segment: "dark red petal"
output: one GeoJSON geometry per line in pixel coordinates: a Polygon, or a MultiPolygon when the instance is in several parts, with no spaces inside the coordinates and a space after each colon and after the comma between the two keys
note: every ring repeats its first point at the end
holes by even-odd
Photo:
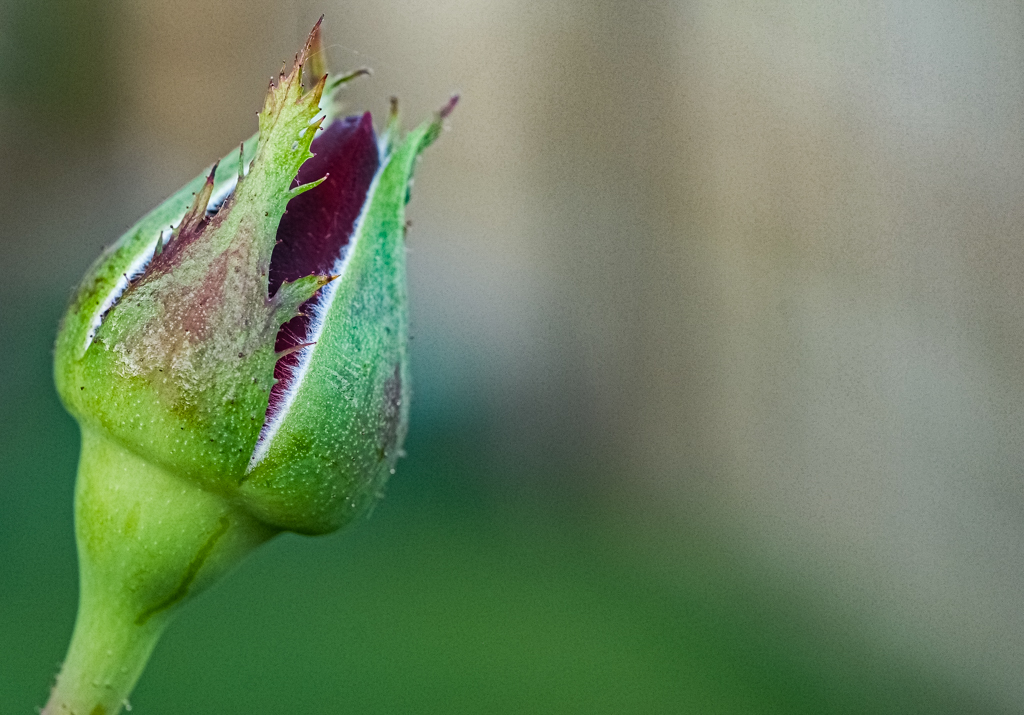
{"type": "MultiPolygon", "coordinates": [[[[291,200],[279,226],[276,246],[272,255],[269,279],[269,291],[272,296],[282,283],[313,274],[329,275],[349,241],[379,163],[378,147],[370,114],[333,121],[312,143],[311,150],[315,156],[302,165],[293,187],[328,176],[323,183],[291,200]]],[[[281,327],[276,340],[276,349],[279,353],[307,341],[309,317],[301,314],[281,327]]],[[[300,353],[294,352],[280,359],[275,366],[275,377],[278,381],[270,393],[271,410],[279,403],[290,381],[292,370],[298,363],[300,353]]],[[[302,307],[307,310],[315,298],[302,307]]]]}
{"type": "Polygon", "coordinates": [[[328,275],[348,241],[379,163],[378,148],[370,114],[366,113],[361,117],[350,117],[335,121],[312,142],[311,151],[316,155],[302,165],[293,187],[328,176],[321,185],[292,199],[280,223],[270,268],[270,295],[274,294],[282,282],[313,274],[328,275]]]}

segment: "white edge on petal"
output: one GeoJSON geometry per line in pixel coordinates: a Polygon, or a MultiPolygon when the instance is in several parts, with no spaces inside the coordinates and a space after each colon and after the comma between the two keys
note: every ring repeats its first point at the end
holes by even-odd
{"type": "Polygon", "coordinates": [[[319,300],[314,301],[306,342],[311,343],[298,351],[299,361],[292,369],[290,386],[272,413],[269,410],[246,471],[250,472],[265,458],[276,435],[287,416],[308,371],[315,350],[321,337],[327,317],[338,289],[345,276],[348,265],[362,236],[362,231],[366,215],[372,203],[380,180],[389,163],[389,156],[380,165],[369,187],[359,216],[354,226],[350,240],[333,267],[332,273],[338,277],[321,290],[319,300]]]}
{"type": "MultiPolygon", "coordinates": [[[[118,301],[131,282],[144,273],[155,253],[158,241],[164,246],[170,239],[174,229],[180,222],[180,216],[169,228],[161,231],[157,237],[153,238],[139,254],[132,260],[119,277],[93,315],[82,350],[83,354],[89,348],[106,315],[118,301]]],[[[219,188],[212,195],[208,205],[212,207],[220,207],[236,188],[237,175],[231,177],[219,188]]]]}

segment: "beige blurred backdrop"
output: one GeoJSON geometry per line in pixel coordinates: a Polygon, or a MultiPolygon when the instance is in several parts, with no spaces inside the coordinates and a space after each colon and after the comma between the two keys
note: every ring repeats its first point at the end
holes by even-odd
{"type": "Polygon", "coordinates": [[[391,94],[399,96],[408,125],[431,114],[455,90],[463,96],[446,134],[420,167],[411,204],[410,261],[418,398],[429,410],[489,415],[488,452],[521,481],[550,460],[568,465],[564,499],[598,494],[670,564],[672,545],[699,524],[741,548],[770,575],[775,599],[789,588],[856,625],[880,651],[907,653],[966,688],[983,690],[1011,710],[1024,710],[1024,413],[1024,7],[1012,2],[812,2],[547,0],[392,0],[370,3],[177,0],[109,3],[92,23],[114,52],[94,62],[105,74],[75,79],[91,109],[80,126],[73,110],[10,104],[5,120],[26,130],[0,153],[6,167],[5,230],[29,234],[44,224],[63,228],[29,244],[10,234],[0,246],[9,288],[51,282],[70,288],[103,243],[251,131],[265,84],[323,11],[329,58],[335,67],[371,66],[375,76],[347,89],[351,108],[382,113],[391,94]],[[60,126],[64,143],[41,139],[60,126]]]}

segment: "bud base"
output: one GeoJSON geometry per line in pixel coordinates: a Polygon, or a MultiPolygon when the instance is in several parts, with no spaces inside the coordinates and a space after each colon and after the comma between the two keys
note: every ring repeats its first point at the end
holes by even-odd
{"type": "Polygon", "coordinates": [[[90,430],[83,430],[75,509],[80,571],[80,602],[72,643],[43,715],[116,715],[137,681],[163,629],[179,605],[211,584],[251,551],[276,533],[231,505],[226,499],[194,486],[90,430]]]}

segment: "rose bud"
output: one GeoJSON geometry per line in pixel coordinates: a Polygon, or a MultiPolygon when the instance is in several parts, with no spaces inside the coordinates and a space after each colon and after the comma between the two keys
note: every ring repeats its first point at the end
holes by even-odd
{"type": "Polygon", "coordinates": [[[138,222],[91,266],[62,320],[55,351],[55,379],[62,401],[81,426],[82,442],[75,506],[81,589],[78,616],[70,648],[45,712],[108,715],[118,712],[176,607],[209,585],[253,548],[283,530],[318,535],[336,530],[371,505],[394,468],[407,428],[409,387],[404,232],[404,211],[416,158],[437,136],[454,99],[432,121],[401,137],[394,105],[382,138],[376,137],[370,115],[339,117],[330,96],[334,87],[358,73],[334,81],[320,68],[319,21],[291,71],[272,82],[259,118],[259,133],[138,222]]]}

